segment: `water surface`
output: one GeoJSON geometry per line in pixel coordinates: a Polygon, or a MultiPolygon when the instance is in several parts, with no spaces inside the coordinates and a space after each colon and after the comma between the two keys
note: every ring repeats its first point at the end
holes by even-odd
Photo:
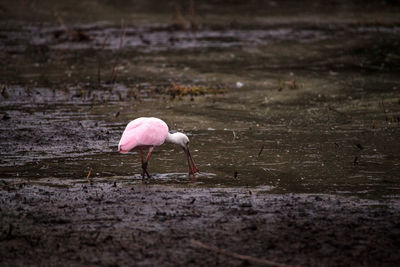
{"type": "Polygon", "coordinates": [[[171,129],[186,132],[191,140],[191,151],[201,173],[195,177],[188,177],[185,158],[182,149],[167,144],[154,150],[148,169],[153,176],[149,183],[177,186],[222,187],[260,187],[274,193],[327,193],[374,198],[398,198],[400,190],[398,175],[400,171],[399,139],[400,111],[399,85],[400,30],[397,18],[389,14],[384,21],[374,22],[368,19],[331,19],[317,23],[305,16],[254,21],[248,24],[232,21],[232,13],[213,20],[196,30],[182,29],[165,22],[163,15],[153,23],[125,23],[122,28],[119,19],[72,24],[71,29],[79,29],[89,40],[71,39],[57,23],[23,23],[22,27],[15,28],[6,23],[0,30],[2,63],[0,72],[2,89],[0,108],[2,119],[0,123],[0,178],[9,182],[36,182],[56,185],[60,184],[85,183],[90,167],[92,181],[117,181],[142,182],[139,154],[120,155],[117,151],[117,144],[126,124],[132,119],[142,116],[154,116],[165,120],[171,129]],[[227,88],[227,93],[173,98],[165,92],[173,82],[186,85],[199,85],[211,88],[227,88]]]}

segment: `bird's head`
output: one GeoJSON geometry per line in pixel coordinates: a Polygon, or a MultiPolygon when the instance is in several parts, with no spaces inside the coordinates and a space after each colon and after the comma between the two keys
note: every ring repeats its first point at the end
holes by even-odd
{"type": "Polygon", "coordinates": [[[170,142],[178,145],[182,147],[186,154],[189,166],[189,174],[194,174],[198,172],[199,172],[189,151],[189,139],[185,134],[178,132],[172,134],[168,132],[168,135],[166,139],[167,142],[170,142]]]}
{"type": "Polygon", "coordinates": [[[189,143],[190,142],[188,137],[184,134],[179,132],[172,134],[175,140],[174,140],[176,144],[180,146],[187,151],[189,143]]]}
{"type": "Polygon", "coordinates": [[[186,135],[180,132],[175,132],[177,133],[168,133],[168,135],[166,139],[166,141],[180,146],[185,150],[187,150],[188,149],[189,139],[186,135]]]}

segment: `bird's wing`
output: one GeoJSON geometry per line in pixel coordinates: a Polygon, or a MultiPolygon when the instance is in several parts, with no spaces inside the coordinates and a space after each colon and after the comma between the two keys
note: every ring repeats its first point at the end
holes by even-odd
{"type": "Polygon", "coordinates": [[[125,130],[122,135],[119,145],[119,150],[123,153],[140,146],[158,146],[164,143],[164,141],[168,134],[168,127],[165,122],[159,119],[155,118],[138,118],[138,119],[131,121],[127,126],[125,130]]]}

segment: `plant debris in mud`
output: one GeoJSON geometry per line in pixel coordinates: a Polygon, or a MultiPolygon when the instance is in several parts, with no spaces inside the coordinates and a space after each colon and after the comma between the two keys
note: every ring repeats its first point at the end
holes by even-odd
{"type": "Polygon", "coordinates": [[[221,86],[217,87],[213,87],[194,85],[184,85],[176,83],[172,83],[170,87],[166,89],[165,93],[169,95],[173,98],[177,98],[175,97],[181,98],[184,96],[190,95],[191,97],[196,96],[210,94],[224,94],[228,92],[228,91],[227,87],[221,86]]]}
{"type": "Polygon", "coordinates": [[[304,88],[304,84],[298,84],[296,80],[292,79],[294,80],[279,82],[278,91],[281,91],[286,88],[289,89],[293,90],[301,88],[304,88]]]}
{"type": "Polygon", "coordinates": [[[90,41],[91,37],[85,33],[80,29],[70,29],[65,23],[62,17],[54,10],[54,15],[57,19],[60,25],[60,27],[64,30],[54,32],[54,37],[57,39],[62,39],[63,34],[65,31],[68,40],[78,42],[86,41],[90,41]]]}

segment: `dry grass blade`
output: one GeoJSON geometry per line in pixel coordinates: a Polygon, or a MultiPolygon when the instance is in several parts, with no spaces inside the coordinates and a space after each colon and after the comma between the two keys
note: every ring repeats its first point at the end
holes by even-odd
{"type": "Polygon", "coordinates": [[[223,249],[209,245],[203,243],[199,241],[192,239],[191,238],[190,242],[193,247],[206,249],[220,254],[235,258],[242,260],[244,260],[258,264],[259,264],[282,267],[288,267],[291,265],[287,265],[264,259],[261,259],[246,255],[240,254],[223,249]]]}
{"type": "Polygon", "coordinates": [[[180,10],[180,8],[178,4],[177,3],[174,7],[174,11],[172,19],[173,21],[172,26],[178,30],[184,30],[186,27],[186,23],[184,18],[180,10]]]}
{"type": "Polygon", "coordinates": [[[117,71],[117,66],[119,62],[120,50],[122,49],[126,33],[126,29],[125,26],[124,21],[125,20],[121,19],[121,25],[120,40],[119,47],[117,51],[117,54],[115,58],[114,64],[112,70],[110,81],[113,83],[116,81],[117,71]]]}
{"type": "Polygon", "coordinates": [[[381,100],[381,105],[385,118],[386,121],[388,121],[388,118],[387,113],[383,100],[381,100]]]}
{"type": "Polygon", "coordinates": [[[196,18],[196,12],[193,0],[190,0],[189,2],[188,19],[190,23],[190,26],[192,30],[197,30],[201,27],[200,26],[196,18]]]}
{"type": "Polygon", "coordinates": [[[258,154],[258,156],[259,158],[262,152],[263,152],[264,146],[265,145],[262,145],[258,154]]]}
{"type": "Polygon", "coordinates": [[[91,182],[90,177],[92,170],[92,168],[90,168],[90,169],[87,176],[87,180],[90,185],[92,184],[92,180],[91,182]]]}
{"type": "Polygon", "coordinates": [[[98,83],[100,86],[101,80],[101,57],[100,53],[104,51],[105,46],[108,40],[109,35],[105,35],[107,36],[105,37],[102,45],[97,54],[98,64],[97,76],[98,78],[98,83]]]}
{"type": "Polygon", "coordinates": [[[232,131],[233,136],[233,140],[231,141],[235,141],[237,138],[235,131],[232,131]]]}

